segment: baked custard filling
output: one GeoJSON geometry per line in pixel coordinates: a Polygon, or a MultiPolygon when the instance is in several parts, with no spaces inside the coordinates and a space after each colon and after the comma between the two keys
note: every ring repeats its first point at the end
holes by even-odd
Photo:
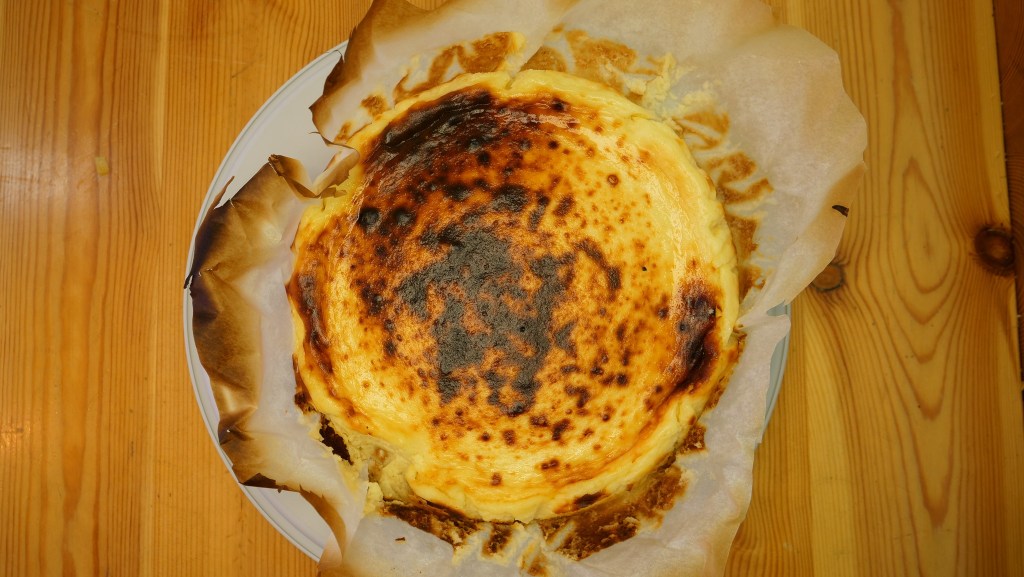
{"type": "Polygon", "coordinates": [[[347,143],[360,157],[346,180],[304,214],[293,245],[297,260],[287,289],[294,319],[296,372],[300,397],[325,418],[331,436],[345,445],[339,467],[351,480],[367,469],[371,483],[370,508],[385,502],[425,502],[477,520],[527,522],[570,514],[630,489],[669,460],[736,359],[738,295],[734,247],[714,187],[673,130],[613,90],[557,71],[524,71],[512,77],[504,73],[469,74],[404,100],[355,134],[347,143]]]}

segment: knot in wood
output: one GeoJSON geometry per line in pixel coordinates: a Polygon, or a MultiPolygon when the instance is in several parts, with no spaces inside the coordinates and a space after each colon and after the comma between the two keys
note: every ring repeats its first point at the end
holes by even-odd
{"type": "Polygon", "coordinates": [[[845,274],[842,265],[832,261],[811,283],[811,286],[820,292],[828,292],[833,291],[841,287],[845,282],[845,274]]]}
{"type": "Polygon", "coordinates": [[[992,273],[1003,276],[1012,275],[1015,257],[1012,237],[1009,231],[1001,228],[989,227],[981,230],[975,237],[974,242],[976,253],[981,264],[992,273]]]}

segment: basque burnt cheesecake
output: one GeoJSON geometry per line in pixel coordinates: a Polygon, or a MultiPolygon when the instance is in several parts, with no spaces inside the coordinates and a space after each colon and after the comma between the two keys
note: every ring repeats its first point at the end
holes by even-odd
{"type": "MultiPolygon", "coordinates": [[[[642,5],[598,0],[449,0],[428,11],[403,0],[373,0],[311,105],[312,127],[267,108],[244,133],[262,144],[231,152],[247,162],[272,140],[275,154],[239,188],[225,171],[196,230],[188,276],[191,333],[218,409],[217,441],[240,484],[297,492],[330,528],[330,537],[304,524],[301,535],[323,534],[318,576],[377,577],[721,575],[751,495],[753,458],[764,427],[765,405],[788,322],[767,312],[791,300],[831,261],[864,169],[865,124],[844,90],[836,53],[804,31],[777,23],[761,0],[667,0],[642,5]],[[346,149],[313,178],[309,172],[341,148],[346,149]]],[[[272,101],[294,103],[300,83],[290,81],[272,101]]]]}
{"type": "Polygon", "coordinates": [[[730,232],[710,179],[695,163],[680,137],[648,112],[607,87],[560,72],[531,70],[512,76],[502,73],[467,74],[398,103],[346,140],[359,158],[345,179],[305,211],[294,240],[295,264],[287,289],[295,336],[294,364],[300,405],[322,415],[321,436],[335,446],[341,472],[352,480],[366,470],[370,481],[368,510],[383,510],[396,503],[483,521],[523,523],[573,515],[631,490],[669,463],[738,356],[736,258],[730,232]]]}

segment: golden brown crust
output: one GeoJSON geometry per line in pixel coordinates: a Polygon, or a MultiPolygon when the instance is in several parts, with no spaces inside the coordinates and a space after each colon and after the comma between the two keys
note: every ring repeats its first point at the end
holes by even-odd
{"type": "MultiPolygon", "coordinates": [[[[296,264],[287,290],[296,326],[296,368],[303,394],[356,448],[355,467],[373,451],[370,482],[381,480],[384,499],[393,503],[417,494],[429,519],[438,505],[469,519],[509,521],[568,515],[602,501],[647,474],[674,448],[729,363],[733,362],[731,333],[737,306],[733,252],[722,212],[708,183],[669,128],[646,117],[643,110],[601,86],[562,73],[522,72],[513,82],[504,74],[469,75],[400,105],[350,140],[361,161],[333,198],[308,210],[296,236],[296,264]]],[[[420,506],[408,501],[401,517],[419,519],[420,506]]]]}
{"type": "Polygon", "coordinates": [[[644,527],[659,522],[663,516],[686,491],[687,481],[680,468],[666,464],[627,491],[570,515],[539,522],[548,543],[559,553],[571,559],[582,560],[604,549],[632,538],[644,527]]]}

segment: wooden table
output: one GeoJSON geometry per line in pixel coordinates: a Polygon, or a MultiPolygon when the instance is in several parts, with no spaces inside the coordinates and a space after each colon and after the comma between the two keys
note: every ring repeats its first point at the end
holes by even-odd
{"type": "MultiPolygon", "coordinates": [[[[235,136],[266,98],[305,63],[341,41],[366,9],[369,0],[324,2],[86,1],[72,3],[0,0],[0,252],[0,575],[120,575],[312,576],[316,566],[272,529],[240,491],[210,443],[190,387],[181,328],[181,290],[190,235],[207,185],[235,136]]],[[[729,575],[1024,576],[1024,438],[1012,254],[1006,241],[1010,225],[993,8],[987,0],[772,0],[780,19],[807,28],[840,53],[848,89],[869,123],[868,173],[836,259],[844,283],[833,291],[808,290],[795,302],[792,346],[781,399],[757,458],[753,504],[734,546],[729,575]]],[[[1007,111],[1007,147],[1015,156],[1016,200],[1021,199],[1021,105],[1022,11],[1017,0],[1000,0],[1004,77],[1016,109],[1007,111]]]]}

